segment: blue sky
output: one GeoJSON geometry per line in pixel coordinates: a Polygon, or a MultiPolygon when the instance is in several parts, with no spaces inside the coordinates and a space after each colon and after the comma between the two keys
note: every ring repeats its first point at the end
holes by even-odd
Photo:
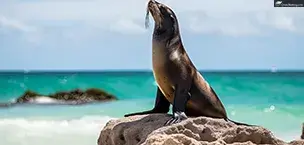
{"type": "MultiPolygon", "coordinates": [[[[11,69],[58,69],[62,70],[71,69],[151,69],[151,41],[152,27],[144,30],[144,19],[147,0],[131,0],[125,1],[115,0],[1,0],[0,5],[0,70],[11,69]]],[[[205,70],[235,69],[239,70],[254,69],[270,69],[273,65],[280,69],[304,69],[304,49],[302,43],[304,39],[304,9],[298,8],[273,8],[273,0],[257,0],[249,5],[249,0],[236,0],[232,1],[222,0],[209,1],[205,0],[161,0],[160,2],[167,4],[175,11],[179,19],[183,42],[187,51],[197,68],[205,70]]],[[[153,21],[150,16],[150,26],[153,26],[153,21]]]]}

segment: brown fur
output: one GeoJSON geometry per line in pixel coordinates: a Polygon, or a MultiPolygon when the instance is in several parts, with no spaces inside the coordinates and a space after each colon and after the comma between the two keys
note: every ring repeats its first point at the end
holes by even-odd
{"type": "MultiPolygon", "coordinates": [[[[152,52],[153,74],[158,86],[157,96],[154,108],[152,110],[128,114],[124,116],[153,113],[167,113],[169,109],[169,105],[173,103],[173,112],[184,112],[188,116],[204,116],[216,118],[222,118],[228,121],[228,120],[240,125],[248,125],[241,123],[235,122],[227,118],[227,116],[225,108],[213,89],[198,71],[189,57],[183,45],[180,34],[177,18],[172,10],[168,7],[154,0],[150,0],[148,4],[148,9],[151,13],[155,23],[152,42],[152,52]]],[[[174,122],[181,119],[182,114],[180,114],[167,122],[174,122]]]]}
{"type": "MultiPolygon", "coordinates": [[[[215,93],[210,87],[209,85],[202,76],[197,70],[193,64],[186,51],[181,41],[178,41],[178,43],[175,47],[171,49],[166,47],[166,41],[158,40],[153,39],[152,48],[152,52],[153,72],[155,79],[161,91],[169,102],[173,104],[174,97],[175,85],[181,77],[185,77],[193,82],[190,91],[191,97],[187,104],[186,110],[186,114],[190,116],[210,116],[218,118],[227,118],[225,109],[223,105],[215,93]],[[171,59],[170,57],[173,53],[177,53],[175,59],[171,59]]],[[[177,33],[173,35],[179,35],[181,34],[177,33]]],[[[152,17],[157,17],[156,15],[152,17]]],[[[155,24],[158,25],[158,23],[155,24]]]]}

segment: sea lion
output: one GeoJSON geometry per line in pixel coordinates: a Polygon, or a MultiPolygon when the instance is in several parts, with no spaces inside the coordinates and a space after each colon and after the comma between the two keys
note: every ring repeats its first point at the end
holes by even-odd
{"type": "Polygon", "coordinates": [[[228,121],[228,120],[239,125],[248,125],[232,121],[227,116],[226,111],[222,103],[213,89],[197,70],[187,54],[182,42],[177,18],[174,12],[167,6],[154,0],[148,2],[147,15],[150,11],[155,22],[152,43],[152,55],[153,71],[154,77],[158,85],[154,109],[151,110],[137,113],[126,114],[125,117],[135,115],[155,113],[168,113],[170,105],[171,103],[173,106],[173,118],[167,121],[164,125],[168,125],[179,122],[191,116],[195,117],[202,116],[217,118],[222,118],[228,121]]]}

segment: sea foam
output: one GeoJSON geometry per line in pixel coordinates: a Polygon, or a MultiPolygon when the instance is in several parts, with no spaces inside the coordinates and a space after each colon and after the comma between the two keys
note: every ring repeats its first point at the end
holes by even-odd
{"type": "Polygon", "coordinates": [[[69,144],[78,145],[83,145],[96,144],[98,136],[101,130],[110,119],[115,119],[107,116],[87,116],[78,119],[64,120],[53,120],[31,119],[20,118],[10,119],[0,119],[0,130],[1,144],[6,145],[65,145],[69,144]]]}
{"type": "Polygon", "coordinates": [[[39,96],[35,98],[32,98],[30,101],[30,103],[44,104],[57,103],[59,102],[55,99],[49,97],[43,96],[39,96]]]}

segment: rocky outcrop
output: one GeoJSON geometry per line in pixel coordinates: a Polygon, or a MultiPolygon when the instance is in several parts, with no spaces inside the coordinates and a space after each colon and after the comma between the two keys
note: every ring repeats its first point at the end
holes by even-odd
{"type": "Polygon", "coordinates": [[[24,93],[23,95],[18,98],[17,99],[15,103],[19,104],[22,103],[46,103],[53,104],[51,103],[58,104],[62,103],[67,104],[80,104],[92,102],[102,102],[116,100],[118,99],[113,95],[106,92],[102,90],[94,88],[91,88],[84,91],[78,89],[70,91],[65,91],[57,92],[53,94],[46,95],[37,93],[29,90],[24,93]],[[37,100],[41,99],[40,100],[40,101],[37,100]]]}
{"type": "Polygon", "coordinates": [[[13,103],[0,103],[0,108],[4,108],[11,107],[15,104],[13,103]]]}
{"type": "Polygon", "coordinates": [[[253,145],[260,144],[283,145],[304,145],[304,141],[299,140],[287,143],[277,138],[268,130],[262,127],[257,127],[239,126],[221,119],[216,119],[204,117],[190,118],[179,123],[168,126],[164,126],[164,123],[171,117],[166,114],[151,114],[149,115],[132,116],[115,120],[110,120],[102,130],[98,139],[98,145],[184,145],[229,145],[227,144],[236,145],[253,145]]]}

